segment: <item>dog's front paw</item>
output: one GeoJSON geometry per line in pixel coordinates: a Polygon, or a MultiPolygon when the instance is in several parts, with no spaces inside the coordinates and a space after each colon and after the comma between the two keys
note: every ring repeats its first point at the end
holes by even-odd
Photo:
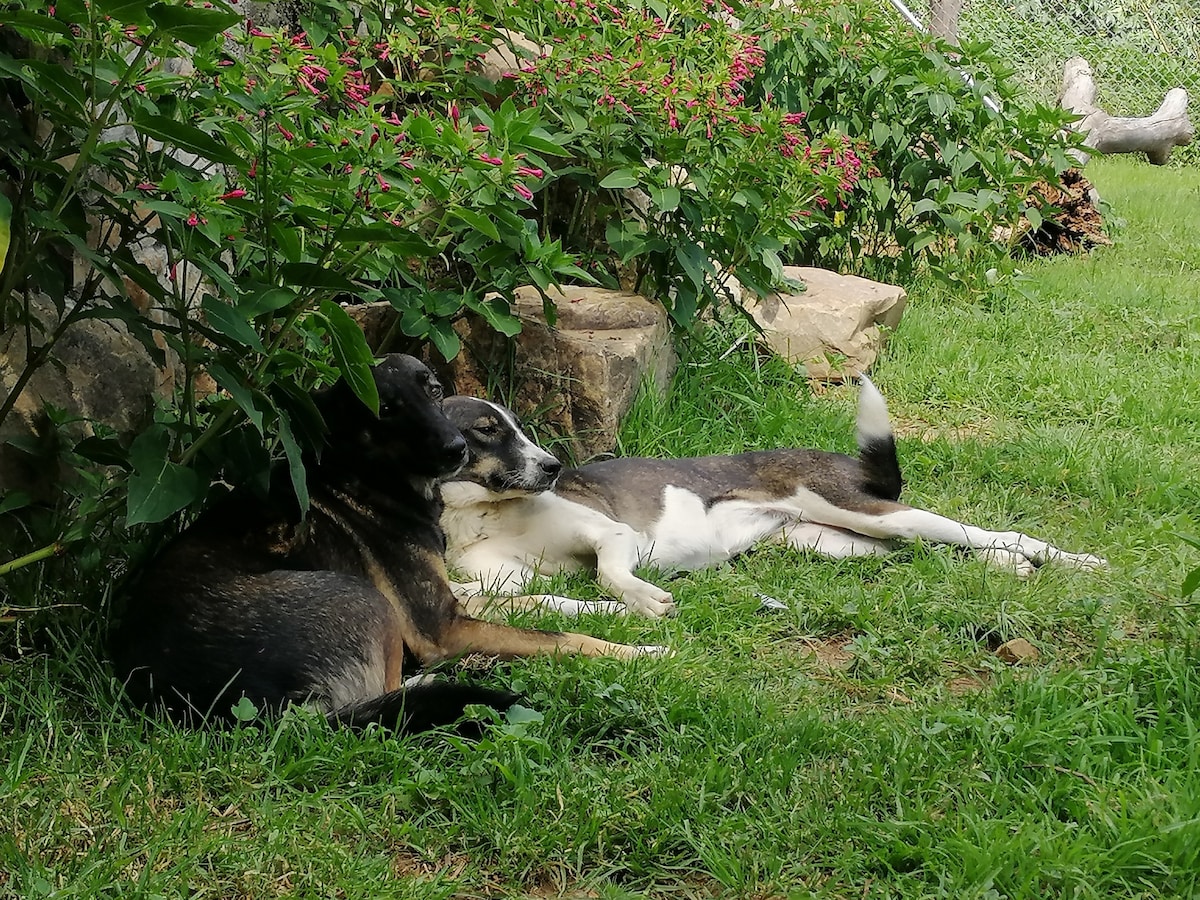
{"type": "Polygon", "coordinates": [[[638,595],[626,593],[624,599],[628,612],[656,618],[675,615],[677,611],[671,593],[657,589],[638,595]]]}
{"type": "Polygon", "coordinates": [[[1069,554],[1067,560],[1068,564],[1078,569],[1086,571],[1093,571],[1107,569],[1109,564],[1104,558],[1090,554],[1069,554]]]}
{"type": "Polygon", "coordinates": [[[627,609],[626,605],[617,601],[591,600],[580,600],[554,595],[546,595],[547,607],[561,613],[568,615],[577,615],[594,613],[615,615],[624,613],[627,609]]]}

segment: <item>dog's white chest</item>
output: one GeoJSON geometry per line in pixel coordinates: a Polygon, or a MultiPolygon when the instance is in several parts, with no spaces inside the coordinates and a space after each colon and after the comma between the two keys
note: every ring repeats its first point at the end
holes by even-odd
{"type": "Polygon", "coordinates": [[[646,532],[650,542],[643,550],[641,561],[666,569],[693,570],[725,561],[743,552],[779,530],[789,519],[787,515],[752,502],[737,500],[719,502],[707,507],[701,498],[689,490],[668,485],[664,490],[662,514],[646,532]]]}

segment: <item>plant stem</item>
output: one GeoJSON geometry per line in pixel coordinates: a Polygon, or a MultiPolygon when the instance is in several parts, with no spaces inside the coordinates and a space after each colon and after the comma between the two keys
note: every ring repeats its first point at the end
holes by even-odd
{"type": "Polygon", "coordinates": [[[23,556],[0,565],[0,577],[21,568],[63,554],[66,550],[67,545],[58,540],[50,544],[23,556]]]}

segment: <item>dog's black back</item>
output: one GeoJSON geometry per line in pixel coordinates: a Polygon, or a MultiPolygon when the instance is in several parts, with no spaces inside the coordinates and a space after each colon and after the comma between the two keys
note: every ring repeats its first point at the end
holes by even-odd
{"type": "Polygon", "coordinates": [[[337,719],[359,724],[372,720],[396,722],[400,711],[413,727],[456,719],[465,703],[505,704],[513,698],[500,692],[447,685],[400,691],[407,656],[427,661],[441,655],[440,632],[460,614],[445,579],[436,480],[463,465],[466,442],[440,410],[441,388],[420,361],[396,354],[373,369],[380,397],[378,418],[342,382],[314,397],[330,431],[320,456],[306,459],[311,507],[303,516],[285,472],[275,472],[267,501],[237,490],[209,509],[152,564],[133,593],[111,643],[116,671],[135,703],[161,707],[181,720],[226,716],[243,695],[261,708],[275,709],[289,702],[309,702],[337,719]]]}

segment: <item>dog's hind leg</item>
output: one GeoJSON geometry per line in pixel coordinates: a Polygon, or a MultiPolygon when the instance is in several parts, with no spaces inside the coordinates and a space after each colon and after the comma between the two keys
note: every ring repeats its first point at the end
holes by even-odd
{"type": "Polygon", "coordinates": [[[545,654],[579,654],[587,656],[608,656],[624,659],[646,656],[670,655],[669,648],[658,646],[638,646],[619,644],[576,633],[525,629],[463,616],[459,616],[442,629],[438,642],[445,659],[468,653],[476,653],[508,658],[545,654]]]}
{"type": "MultiPolygon", "coordinates": [[[[919,539],[985,551],[984,558],[1008,566],[1012,561],[1005,553],[1022,557],[1035,567],[1049,562],[1060,563],[1077,569],[1090,570],[1106,567],[1106,561],[1098,556],[1066,552],[1046,542],[1015,531],[992,531],[964,523],[927,511],[896,504],[889,504],[878,514],[831,508],[822,511],[821,519],[830,524],[874,537],[886,538],[919,539]]],[[[1021,567],[1013,566],[1020,575],[1021,567]]]]}
{"type": "Polygon", "coordinates": [[[831,558],[841,558],[863,556],[885,556],[894,550],[893,544],[888,540],[861,535],[830,526],[811,522],[801,522],[786,526],[776,533],[778,540],[797,550],[811,550],[831,558]]]}
{"type": "Polygon", "coordinates": [[[360,729],[373,722],[405,732],[417,732],[457,721],[462,716],[466,705],[478,704],[504,711],[519,699],[518,695],[504,691],[453,682],[423,682],[392,691],[371,699],[348,704],[328,714],[327,718],[331,723],[360,729]]]}

